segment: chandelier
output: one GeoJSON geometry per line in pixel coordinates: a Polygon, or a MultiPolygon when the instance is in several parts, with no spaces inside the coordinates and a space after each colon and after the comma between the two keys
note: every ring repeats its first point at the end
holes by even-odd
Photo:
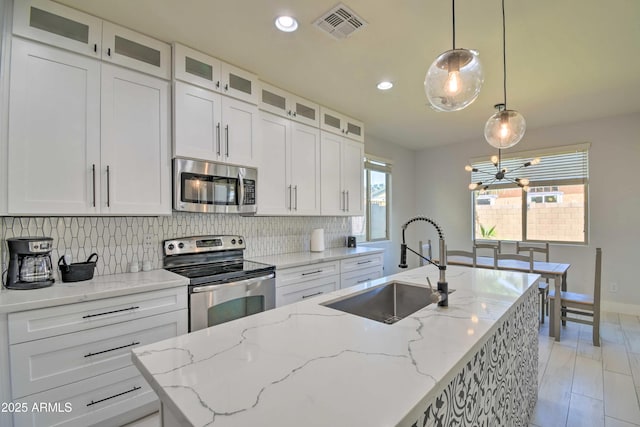
{"type": "Polygon", "coordinates": [[[498,155],[491,156],[491,162],[495,168],[495,171],[487,172],[489,171],[480,170],[469,165],[464,166],[466,171],[486,175],[487,179],[486,181],[481,181],[469,184],[469,190],[479,190],[486,191],[492,184],[504,182],[516,184],[518,187],[522,188],[525,192],[529,190],[529,179],[514,177],[513,174],[520,169],[539,164],[541,159],[535,158],[522,164],[522,165],[512,170],[508,170],[507,168],[502,166],[501,150],[499,148],[498,155]]]}

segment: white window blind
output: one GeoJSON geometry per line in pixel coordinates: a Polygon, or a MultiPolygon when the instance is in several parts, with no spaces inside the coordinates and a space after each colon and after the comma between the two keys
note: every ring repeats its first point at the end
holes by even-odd
{"type": "MultiPolygon", "coordinates": [[[[526,178],[530,180],[530,186],[543,185],[550,185],[558,181],[580,181],[587,182],[589,175],[589,163],[588,159],[589,143],[536,151],[504,154],[501,163],[501,168],[506,168],[509,172],[507,176],[511,177],[526,178]],[[540,158],[540,164],[522,167],[526,163],[536,157],[540,158]]],[[[480,171],[495,173],[496,167],[486,158],[472,160],[472,166],[480,171]]],[[[480,172],[471,172],[471,182],[489,182],[487,175],[480,172]]],[[[493,184],[509,184],[505,181],[497,181],[493,184]]],[[[508,186],[516,186],[514,183],[508,186]]]]}
{"type": "Polygon", "coordinates": [[[366,169],[373,170],[385,173],[392,173],[392,162],[388,160],[374,157],[370,156],[366,156],[364,160],[364,168],[366,169]]]}

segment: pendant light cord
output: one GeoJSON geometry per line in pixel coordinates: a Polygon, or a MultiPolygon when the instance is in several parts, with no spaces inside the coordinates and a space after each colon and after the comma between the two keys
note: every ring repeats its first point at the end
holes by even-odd
{"type": "Polygon", "coordinates": [[[455,0],[452,0],[452,28],[453,36],[452,34],[453,46],[453,50],[455,50],[456,43],[455,34],[455,0]]]}
{"type": "Polygon", "coordinates": [[[503,42],[503,83],[504,105],[504,109],[507,110],[507,91],[506,87],[507,85],[506,81],[507,77],[506,66],[506,36],[505,13],[505,0],[502,0],[502,20],[503,42]]]}

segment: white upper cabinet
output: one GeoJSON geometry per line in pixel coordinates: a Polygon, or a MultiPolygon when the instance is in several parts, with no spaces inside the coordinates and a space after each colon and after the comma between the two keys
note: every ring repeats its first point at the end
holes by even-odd
{"type": "Polygon", "coordinates": [[[260,81],[260,97],[259,108],[263,110],[271,112],[314,127],[319,127],[320,111],[319,105],[278,88],[260,81]]]}
{"type": "Polygon", "coordinates": [[[108,64],[103,64],[102,69],[101,127],[102,201],[101,212],[109,214],[171,214],[171,178],[169,138],[170,132],[170,82],[108,64]]]}
{"type": "Polygon", "coordinates": [[[257,215],[290,215],[293,202],[289,170],[290,160],[289,148],[291,144],[291,124],[290,120],[262,111],[259,114],[259,128],[261,155],[261,161],[258,168],[259,180],[257,200],[258,204],[257,215]]]}
{"type": "Polygon", "coordinates": [[[221,157],[221,103],[222,99],[219,94],[188,84],[178,81],[174,81],[174,148],[173,152],[174,156],[216,161],[221,157]]]}
{"type": "Polygon", "coordinates": [[[257,140],[258,110],[257,106],[232,98],[223,97],[221,105],[222,107],[221,151],[220,160],[226,163],[249,166],[255,166],[258,157],[256,152],[257,140]]]}
{"type": "Polygon", "coordinates": [[[171,46],[165,43],[120,26],[105,21],[103,24],[102,35],[102,59],[106,61],[149,74],[168,80],[171,78],[171,46]]]}
{"type": "Polygon", "coordinates": [[[299,215],[319,215],[321,211],[320,208],[320,188],[321,184],[320,167],[320,131],[316,128],[311,127],[300,123],[292,122],[290,151],[291,155],[290,162],[290,169],[291,183],[293,186],[293,213],[299,215]]]}
{"type": "Polygon", "coordinates": [[[174,84],[174,156],[185,157],[250,166],[254,166],[257,160],[256,146],[257,136],[258,110],[256,106],[239,100],[222,96],[217,93],[176,80],[174,84]]]}
{"type": "Polygon", "coordinates": [[[345,136],[349,138],[360,142],[364,142],[364,123],[324,107],[321,107],[320,112],[320,125],[321,129],[337,134],[345,136]]]}
{"type": "Polygon", "coordinates": [[[94,57],[165,79],[171,79],[171,45],[81,12],[63,5],[46,0],[15,0],[13,32],[18,35],[82,54],[94,57]]]}
{"type": "Polygon", "coordinates": [[[8,158],[8,210],[10,214],[90,214],[99,212],[100,196],[99,178],[100,168],[100,64],[97,60],[41,44],[14,38],[12,48],[8,158]]]}
{"type": "Polygon", "coordinates": [[[15,0],[14,5],[13,32],[18,35],[86,55],[99,58],[101,54],[102,38],[102,20],[63,5],[46,0],[15,0]]]}
{"type": "Polygon", "coordinates": [[[321,201],[322,215],[347,216],[356,216],[364,214],[363,188],[364,170],[364,145],[360,143],[338,135],[325,132],[321,132],[321,174],[322,178],[321,201]]]}
{"type": "Polygon", "coordinates": [[[8,153],[9,157],[8,184],[8,212],[15,215],[71,215],[98,214],[165,215],[171,213],[171,196],[169,158],[169,82],[131,70],[107,64],[86,56],[16,37],[12,44],[8,153]]]}
{"type": "Polygon", "coordinates": [[[265,112],[260,112],[260,126],[261,146],[263,154],[259,169],[260,183],[258,187],[258,215],[320,215],[320,133],[318,129],[265,112]]]}
{"type": "Polygon", "coordinates": [[[257,77],[253,74],[193,49],[174,42],[173,64],[175,79],[185,82],[238,99],[254,104],[258,103],[257,77]]]}

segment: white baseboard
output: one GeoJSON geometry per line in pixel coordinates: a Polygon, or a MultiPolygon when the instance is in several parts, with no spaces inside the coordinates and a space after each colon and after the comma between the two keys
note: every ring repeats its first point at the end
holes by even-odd
{"type": "Polygon", "coordinates": [[[601,301],[601,311],[625,314],[634,315],[640,316],[640,305],[634,304],[630,304],[608,301],[601,301]]]}

